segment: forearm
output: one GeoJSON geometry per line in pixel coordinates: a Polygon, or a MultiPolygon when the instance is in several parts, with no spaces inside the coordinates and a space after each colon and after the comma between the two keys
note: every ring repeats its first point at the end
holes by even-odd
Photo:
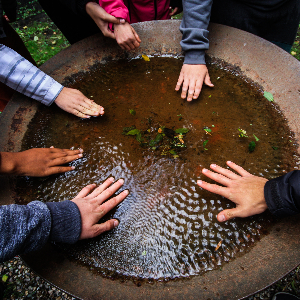
{"type": "Polygon", "coordinates": [[[13,50],[1,44],[0,45],[0,82],[2,82],[13,89],[46,105],[51,105],[56,98],[62,90],[63,86],[47,75],[32,64],[16,52],[13,50]]]}
{"type": "Polygon", "coordinates": [[[45,244],[49,237],[51,226],[51,219],[50,212],[46,205],[41,202],[35,201],[27,205],[8,205],[0,207],[0,262],[13,258],[16,255],[32,251],[37,250],[45,244]]]}
{"type": "Polygon", "coordinates": [[[57,242],[74,243],[78,240],[81,233],[81,219],[79,210],[76,204],[71,201],[44,203],[38,201],[34,201],[27,205],[8,205],[0,207],[0,262],[13,258],[16,255],[38,250],[43,247],[48,240],[57,242]]]}
{"type": "Polygon", "coordinates": [[[17,175],[18,175],[18,170],[17,163],[16,158],[17,160],[18,153],[4,152],[0,152],[0,174],[17,175]]]}
{"type": "Polygon", "coordinates": [[[300,171],[294,171],[286,174],[277,178],[270,180],[265,184],[264,191],[265,198],[268,208],[271,213],[277,217],[284,217],[289,216],[300,213],[300,171]]]}
{"type": "Polygon", "coordinates": [[[205,0],[201,1],[195,0],[183,0],[183,18],[180,27],[182,34],[181,46],[183,51],[185,51],[185,57],[184,64],[205,64],[205,50],[207,50],[209,46],[208,33],[207,29],[209,24],[212,2],[212,0],[205,0]]]}

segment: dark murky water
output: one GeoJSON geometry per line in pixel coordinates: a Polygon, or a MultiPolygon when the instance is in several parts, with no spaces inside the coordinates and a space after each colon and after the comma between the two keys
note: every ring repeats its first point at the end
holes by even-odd
{"type": "Polygon", "coordinates": [[[130,189],[130,194],[109,217],[119,218],[120,224],[115,230],[89,241],[84,241],[70,247],[61,247],[70,255],[106,276],[115,276],[151,279],[169,279],[186,277],[199,274],[217,267],[248,249],[265,233],[271,217],[266,214],[241,220],[235,220],[221,224],[217,222],[216,215],[220,211],[233,205],[227,200],[200,189],[196,183],[197,179],[205,179],[200,170],[213,162],[225,166],[225,160],[235,161],[253,174],[273,178],[293,169],[295,157],[292,139],[285,122],[275,107],[264,98],[259,90],[233,73],[219,68],[215,64],[210,65],[210,75],[215,87],[211,89],[205,86],[199,99],[190,103],[180,98],[180,93],[173,91],[183,62],[179,59],[157,58],[147,62],[139,60],[113,62],[100,66],[94,71],[77,80],[73,86],[105,107],[105,116],[88,120],[81,120],[55,108],[42,108],[33,120],[23,144],[24,149],[36,147],[84,148],[84,158],[72,163],[77,169],[66,174],[37,179],[20,179],[18,183],[18,195],[23,203],[36,199],[44,201],[60,201],[73,198],[85,185],[92,183],[99,184],[111,176],[125,179],[124,189],[130,189]],[[144,130],[157,130],[160,125],[171,129],[189,128],[185,138],[186,147],[179,151],[179,158],[174,159],[172,155],[161,155],[160,149],[142,148],[134,137],[122,135],[123,128],[131,126],[144,130]],[[253,134],[259,139],[253,152],[249,153],[248,146],[250,141],[255,141],[253,134]],[[239,128],[246,131],[248,138],[239,137],[239,128]],[[135,117],[129,113],[130,108],[136,111],[135,117]],[[212,129],[208,134],[205,128],[212,129]]]}

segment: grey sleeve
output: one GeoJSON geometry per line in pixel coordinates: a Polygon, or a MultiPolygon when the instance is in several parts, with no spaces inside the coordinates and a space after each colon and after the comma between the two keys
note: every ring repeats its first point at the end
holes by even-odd
{"type": "Polygon", "coordinates": [[[212,0],[183,0],[183,18],[180,26],[180,30],[182,33],[181,47],[185,54],[184,64],[205,64],[205,50],[209,49],[208,30],[207,30],[210,19],[212,0]]]}
{"type": "Polygon", "coordinates": [[[0,82],[1,82],[15,90],[48,106],[52,104],[63,88],[64,87],[52,78],[40,70],[16,52],[8,47],[0,44],[0,82]]]}
{"type": "Polygon", "coordinates": [[[48,240],[59,242],[74,243],[78,240],[81,232],[81,219],[79,209],[75,203],[67,200],[62,202],[44,203],[35,200],[27,205],[8,205],[0,206],[0,262],[10,259],[17,255],[37,250],[43,247],[48,240]]]}

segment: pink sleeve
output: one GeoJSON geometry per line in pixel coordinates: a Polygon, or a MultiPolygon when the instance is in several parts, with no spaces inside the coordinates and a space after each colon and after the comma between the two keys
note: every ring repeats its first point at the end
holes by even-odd
{"type": "Polygon", "coordinates": [[[108,13],[117,18],[125,19],[126,21],[130,23],[129,14],[129,12],[127,8],[122,0],[99,0],[99,5],[108,13]]]}

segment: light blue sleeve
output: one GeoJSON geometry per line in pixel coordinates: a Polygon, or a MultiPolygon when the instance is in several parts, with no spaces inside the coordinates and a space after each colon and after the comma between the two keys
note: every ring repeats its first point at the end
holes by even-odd
{"type": "Polygon", "coordinates": [[[0,44],[0,82],[1,82],[15,90],[48,106],[52,104],[63,88],[63,86],[59,83],[36,67],[16,52],[8,47],[0,44]]]}

